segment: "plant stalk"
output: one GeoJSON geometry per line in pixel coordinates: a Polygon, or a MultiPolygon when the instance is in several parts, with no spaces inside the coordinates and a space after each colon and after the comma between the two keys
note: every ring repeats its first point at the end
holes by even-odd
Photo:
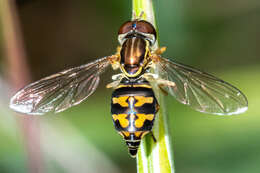
{"type": "MultiPolygon", "coordinates": [[[[26,55],[19,23],[19,18],[17,13],[15,1],[13,0],[0,0],[0,26],[2,30],[3,36],[3,46],[5,49],[6,66],[7,77],[9,81],[12,88],[12,92],[16,91],[25,85],[30,81],[30,74],[26,59],[26,55]]],[[[33,173],[39,173],[43,172],[42,158],[41,156],[39,138],[39,132],[37,120],[35,118],[27,117],[20,117],[16,116],[17,121],[24,136],[24,143],[26,148],[28,159],[28,172],[33,173]]]]}
{"type": "MultiPolygon", "coordinates": [[[[160,90],[157,86],[153,86],[153,89],[160,106],[160,108],[156,116],[154,123],[153,129],[153,133],[157,141],[155,143],[151,135],[146,135],[141,142],[140,148],[137,155],[137,169],[138,173],[174,173],[173,153],[171,150],[172,148],[170,142],[168,129],[167,122],[167,114],[166,109],[164,103],[164,97],[160,90]]],[[[156,26],[155,15],[152,0],[133,0],[132,3],[133,8],[133,12],[132,16],[133,18],[137,17],[141,17],[141,19],[145,20],[153,24],[157,32],[157,40],[154,47],[156,50],[159,46],[158,39],[159,38],[158,34],[158,30],[156,26]]],[[[159,72],[155,70],[154,73],[160,75],[159,72]]]]}

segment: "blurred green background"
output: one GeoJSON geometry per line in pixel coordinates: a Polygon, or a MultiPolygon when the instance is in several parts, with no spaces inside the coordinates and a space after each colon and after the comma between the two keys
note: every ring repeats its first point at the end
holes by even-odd
{"type": "MultiPolygon", "coordinates": [[[[260,1],[254,0],[230,0],[226,1],[210,0],[154,0],[161,47],[167,45],[167,50],[164,56],[201,69],[217,76],[241,89],[249,100],[249,110],[244,114],[233,116],[216,116],[199,113],[179,103],[172,98],[167,98],[169,121],[176,171],[178,173],[260,173],[260,115],[259,111],[260,95],[260,1]]],[[[97,58],[113,54],[118,44],[117,39],[117,30],[122,23],[131,18],[131,0],[117,0],[109,1],[99,0],[93,1],[79,0],[75,1],[63,0],[17,0],[17,8],[28,61],[33,81],[70,67],[81,65],[97,58]]],[[[102,81],[96,92],[83,103],[57,115],[49,115],[33,118],[37,119],[38,129],[36,133],[41,147],[35,152],[40,154],[43,172],[120,172],[129,173],[136,172],[135,161],[128,154],[124,142],[114,129],[110,113],[110,99],[112,91],[105,88],[106,84],[111,81],[111,71],[102,76],[102,81]]],[[[14,115],[7,105],[9,100],[4,89],[8,88],[5,76],[7,69],[4,50],[5,44],[1,36],[0,63],[1,70],[0,141],[0,173],[28,172],[26,148],[24,147],[27,142],[23,137],[19,121],[29,117],[14,115]]]]}

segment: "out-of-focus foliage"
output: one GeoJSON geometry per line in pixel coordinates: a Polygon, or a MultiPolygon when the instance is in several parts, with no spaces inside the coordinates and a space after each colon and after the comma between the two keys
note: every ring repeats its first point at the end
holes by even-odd
{"type": "MultiPolygon", "coordinates": [[[[160,45],[168,47],[165,57],[169,57],[211,73],[233,84],[243,91],[249,100],[249,109],[245,114],[233,116],[216,116],[199,113],[192,110],[186,106],[180,104],[172,98],[167,98],[169,120],[175,155],[176,172],[181,173],[191,172],[196,173],[206,172],[215,173],[255,173],[260,172],[260,147],[259,128],[260,118],[259,108],[260,102],[260,51],[259,47],[260,43],[260,1],[250,0],[246,1],[238,0],[233,0],[222,2],[215,0],[208,1],[204,0],[197,1],[185,0],[181,1],[163,0],[155,0],[156,13],[160,36],[160,45]]],[[[82,64],[97,58],[113,54],[117,45],[117,31],[119,26],[131,17],[131,1],[105,1],[29,0],[19,4],[19,15],[31,70],[33,76],[35,80],[63,69],[82,64]]],[[[121,137],[115,132],[110,115],[110,102],[111,90],[104,89],[105,84],[110,81],[111,73],[104,75],[100,86],[95,94],[82,104],[57,115],[48,115],[38,118],[40,126],[43,146],[45,150],[56,148],[78,151],[85,147],[82,158],[100,164],[99,172],[103,162],[111,164],[113,168],[122,172],[135,172],[135,161],[128,156],[127,149],[121,137]],[[48,132],[46,124],[58,129],[59,135],[58,142],[48,132]],[[97,159],[93,153],[88,158],[88,151],[99,149],[97,159]],[[74,130],[69,129],[64,121],[68,123],[74,130]],[[101,158],[102,162],[97,162],[101,158]]],[[[26,152],[23,146],[24,142],[14,116],[7,106],[8,98],[1,92],[0,119],[0,173],[27,172],[26,163],[26,152]]],[[[45,153],[44,158],[47,170],[56,170],[56,172],[66,172],[62,164],[53,160],[51,153],[45,153]]],[[[1,50],[1,71],[5,70],[4,55],[1,50]]],[[[74,158],[62,160],[66,163],[71,163],[74,158]]]]}

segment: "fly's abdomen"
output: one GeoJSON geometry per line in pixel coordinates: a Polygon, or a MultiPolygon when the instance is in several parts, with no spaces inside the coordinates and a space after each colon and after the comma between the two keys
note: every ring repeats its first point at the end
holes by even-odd
{"type": "Polygon", "coordinates": [[[158,104],[151,87],[148,82],[143,83],[136,83],[126,84],[124,83],[119,85],[117,89],[113,92],[112,97],[111,109],[112,117],[114,124],[115,128],[124,138],[129,149],[130,155],[134,157],[136,154],[142,138],[145,134],[149,133],[152,129],[156,113],[158,110],[158,104]]]}

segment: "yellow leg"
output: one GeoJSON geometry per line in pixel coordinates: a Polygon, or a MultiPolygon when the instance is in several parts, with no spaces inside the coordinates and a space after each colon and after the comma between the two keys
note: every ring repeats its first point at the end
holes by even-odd
{"type": "Polygon", "coordinates": [[[113,75],[112,78],[113,82],[110,83],[106,85],[106,88],[116,88],[120,83],[122,79],[123,77],[124,79],[124,74],[122,73],[118,73],[120,74],[113,75]]]}
{"type": "Polygon", "coordinates": [[[149,73],[145,73],[143,76],[143,78],[150,82],[153,82],[157,84],[158,86],[163,92],[164,94],[168,93],[161,87],[165,86],[176,87],[176,83],[171,81],[160,78],[157,74],[149,73]]]}
{"type": "Polygon", "coordinates": [[[119,68],[120,66],[119,59],[120,61],[120,53],[117,52],[115,55],[110,56],[110,60],[109,58],[110,62],[110,63],[113,69],[115,70],[119,68]]]}
{"type": "Polygon", "coordinates": [[[159,85],[166,86],[174,86],[172,87],[176,86],[176,85],[174,82],[170,81],[160,78],[159,77],[157,74],[151,73],[146,73],[143,75],[143,79],[144,78],[149,81],[151,82],[155,82],[159,85]]]}
{"type": "Polygon", "coordinates": [[[116,80],[118,81],[114,81],[106,85],[106,88],[115,88],[120,84],[120,80],[116,80]]]}
{"type": "Polygon", "coordinates": [[[121,47],[122,46],[117,46],[117,47],[116,51],[117,49],[116,54],[119,55],[120,55],[121,47]]]}
{"type": "Polygon", "coordinates": [[[166,97],[168,94],[168,92],[162,87],[165,86],[161,84],[157,86],[159,87],[159,88],[166,97]]]}
{"type": "Polygon", "coordinates": [[[163,54],[166,50],[166,47],[161,47],[159,48],[152,53],[159,55],[163,54]]]}

